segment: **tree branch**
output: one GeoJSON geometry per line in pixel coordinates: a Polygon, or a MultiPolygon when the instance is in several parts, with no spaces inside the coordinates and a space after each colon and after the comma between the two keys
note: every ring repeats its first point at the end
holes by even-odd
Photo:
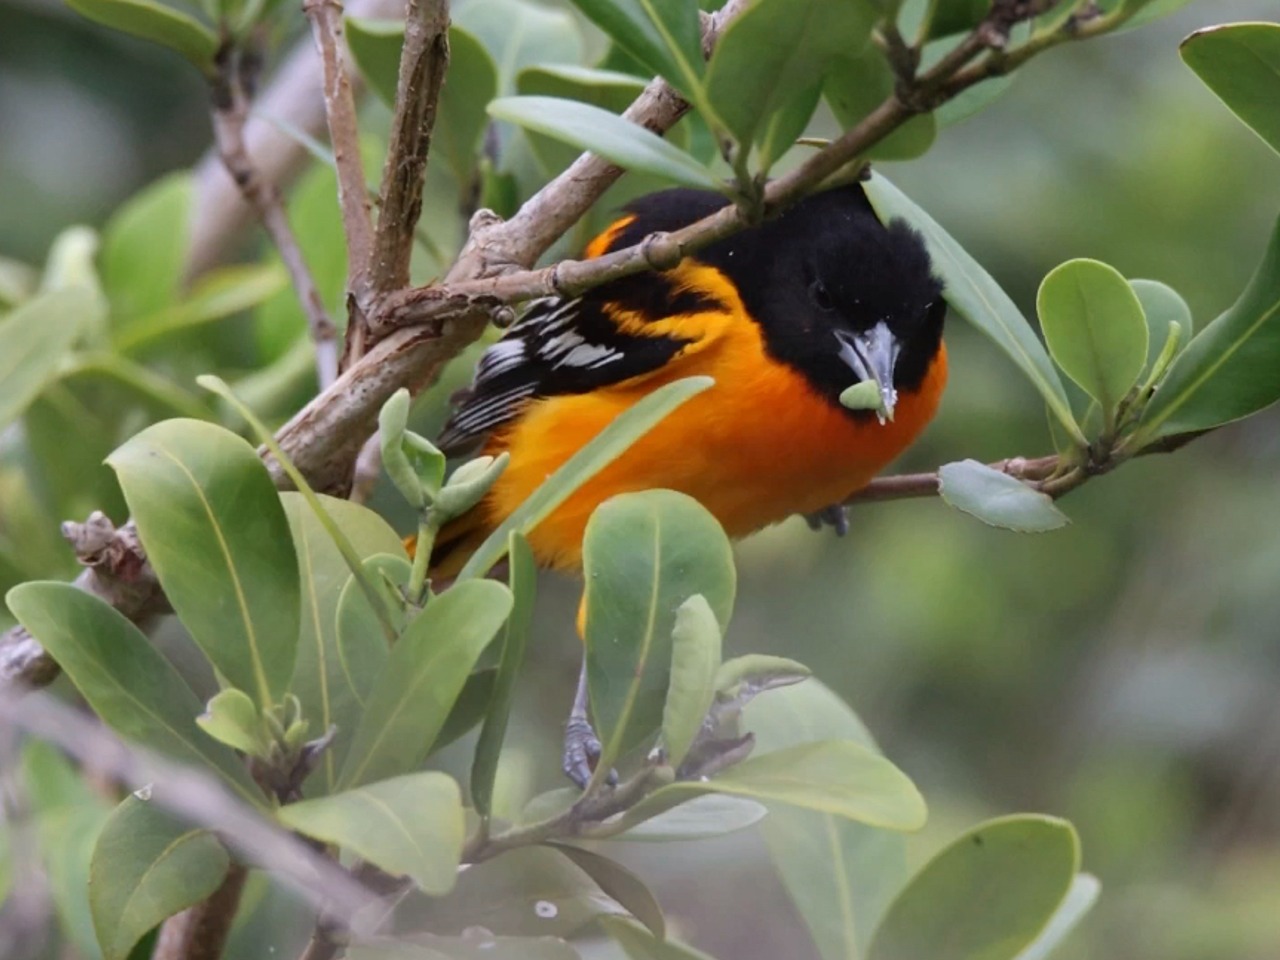
{"type": "Polygon", "coordinates": [[[377,225],[369,268],[374,291],[380,294],[407,287],[414,231],[420,216],[423,186],[437,107],[449,59],[448,37],[449,11],[448,0],[409,0],[393,120],[383,172],[377,225]]]}
{"type": "Polygon", "coordinates": [[[360,142],[354,95],[342,50],[343,26],[343,8],[340,0],[305,0],[303,8],[311,22],[316,43],[322,61],[325,110],[337,172],[339,200],[348,251],[348,298],[349,326],[364,322],[359,319],[369,308],[368,297],[370,291],[368,270],[373,248],[373,228],[360,150],[360,142]]]}
{"type": "Polygon", "coordinates": [[[266,869],[311,906],[342,918],[345,926],[372,934],[367,918],[376,915],[383,902],[381,895],[361,884],[335,862],[232,795],[209,774],[162,757],[146,749],[125,743],[95,719],[42,692],[19,693],[10,688],[0,688],[0,723],[52,743],[82,763],[89,764],[133,788],[150,787],[150,801],[185,821],[215,832],[241,862],[266,869]]]}
{"type": "Polygon", "coordinates": [[[235,919],[248,875],[248,868],[238,861],[232,861],[225,879],[219,888],[205,900],[163,921],[151,960],[220,960],[235,919]]]}
{"type": "Polygon", "coordinates": [[[249,113],[248,89],[254,83],[248,54],[227,43],[220,51],[217,62],[218,72],[213,84],[213,129],[216,148],[225,166],[244,197],[251,204],[281,257],[304,312],[315,347],[318,381],[322,391],[332,383],[337,373],[336,328],[325,310],[322,299],[288,220],[280,190],[255,167],[245,146],[244,129],[249,113]]]}
{"type": "MultiPolygon", "coordinates": [[[[266,180],[285,188],[313,159],[304,145],[286,127],[315,138],[326,129],[322,91],[323,79],[322,65],[313,39],[307,36],[287,55],[259,96],[254,97],[254,113],[245,124],[244,139],[252,163],[266,180]]],[[[189,279],[200,275],[222,259],[241,232],[255,220],[255,213],[229,175],[215,149],[208,152],[196,169],[190,246],[187,252],[186,274],[189,279]]],[[[393,17],[403,12],[403,0],[348,0],[347,13],[367,17],[393,17]]],[[[355,94],[360,94],[359,77],[351,77],[355,94]]]]}

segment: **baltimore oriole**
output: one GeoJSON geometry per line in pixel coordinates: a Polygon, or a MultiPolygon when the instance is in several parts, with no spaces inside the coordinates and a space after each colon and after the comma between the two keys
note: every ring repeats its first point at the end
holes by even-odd
{"type": "MultiPolygon", "coordinates": [[[[432,559],[432,576],[451,577],[485,536],[571,455],[638,399],[669,381],[703,373],[715,379],[715,385],[687,402],[567,500],[529,535],[539,564],[568,571],[580,568],[583,531],[594,508],[616,493],[653,488],[677,489],[699,500],[735,538],[799,513],[811,514],[845,499],[865,485],[914,440],[933,416],[948,375],[942,336],[946,308],[921,237],[900,220],[882,226],[858,184],[814,194],[775,218],[703,248],[668,271],[637,274],[604,284],[575,299],[542,299],[484,353],[471,386],[437,441],[445,452],[459,452],[483,442],[484,454],[510,453],[510,463],[482,503],[440,533],[432,559]],[[844,389],[868,378],[878,384],[885,413],[847,410],[837,400],[844,389]]],[[[587,259],[637,243],[653,232],[676,230],[709,215],[728,201],[713,193],[675,188],[644,196],[585,248],[587,259]]]]}

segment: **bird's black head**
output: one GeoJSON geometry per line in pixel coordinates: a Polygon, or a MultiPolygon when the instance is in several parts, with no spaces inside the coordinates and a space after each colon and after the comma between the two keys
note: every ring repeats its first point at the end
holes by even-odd
{"type": "MultiPolygon", "coordinates": [[[[940,345],[946,306],[921,236],[900,220],[881,225],[860,185],[854,184],[811,195],[775,218],[699,250],[693,257],[722,271],[733,281],[750,313],[762,326],[766,345],[773,357],[797,370],[834,402],[850,385],[870,379],[877,381],[886,409],[895,392],[910,392],[920,386],[940,345]]],[[[671,189],[643,196],[625,207],[635,219],[612,239],[611,250],[637,243],[651,232],[676,230],[715,212],[729,201],[707,190],[671,189]]],[[[657,298],[639,312],[667,311],[677,291],[648,281],[615,281],[603,288],[611,298],[657,298]]],[[[702,302],[687,292],[693,310],[702,302]]]]}
{"type": "Polygon", "coordinates": [[[714,244],[695,256],[727,273],[739,288],[747,308],[763,326],[767,345],[774,357],[800,371],[826,395],[837,399],[842,391],[861,380],[876,379],[888,408],[897,392],[911,391],[921,384],[940,344],[945,313],[941,282],[935,277],[921,236],[900,220],[882,226],[858,184],[812,195],[772,221],[714,244]]]}

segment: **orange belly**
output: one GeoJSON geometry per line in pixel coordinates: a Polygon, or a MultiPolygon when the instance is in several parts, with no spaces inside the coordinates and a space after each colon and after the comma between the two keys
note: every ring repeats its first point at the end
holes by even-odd
{"type": "Polygon", "coordinates": [[[882,425],[873,417],[854,419],[816,394],[799,374],[764,358],[762,341],[755,334],[712,347],[671,363],[665,371],[587,394],[550,397],[534,402],[511,427],[492,438],[485,452],[510,451],[512,461],[480,508],[491,530],[578,449],[642,396],[666,382],[703,373],[715,377],[715,385],[688,401],[567,500],[529,535],[539,564],[564,570],[580,569],[582,539],[589,516],[602,501],[622,492],[665,487],[689,494],[706,506],[732,537],[740,537],[794,514],[811,512],[841,501],[864,486],[918,436],[935,412],[947,375],[945,347],[939,351],[920,390],[900,395],[893,422],[882,425]]]}

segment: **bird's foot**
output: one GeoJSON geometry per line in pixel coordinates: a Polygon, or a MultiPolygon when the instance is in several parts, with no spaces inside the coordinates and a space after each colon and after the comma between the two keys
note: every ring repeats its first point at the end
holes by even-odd
{"type": "MultiPolygon", "coordinates": [[[[562,761],[562,770],[580,789],[585,789],[593,777],[602,753],[602,745],[589,721],[583,716],[571,715],[566,725],[562,761]]],[[[610,770],[607,781],[611,785],[617,785],[617,771],[610,770]]]]}
{"type": "Polygon", "coordinates": [[[835,531],[837,536],[842,537],[847,534],[849,528],[846,507],[842,504],[832,504],[820,510],[803,516],[812,530],[819,531],[825,526],[831,526],[835,531]]]}

